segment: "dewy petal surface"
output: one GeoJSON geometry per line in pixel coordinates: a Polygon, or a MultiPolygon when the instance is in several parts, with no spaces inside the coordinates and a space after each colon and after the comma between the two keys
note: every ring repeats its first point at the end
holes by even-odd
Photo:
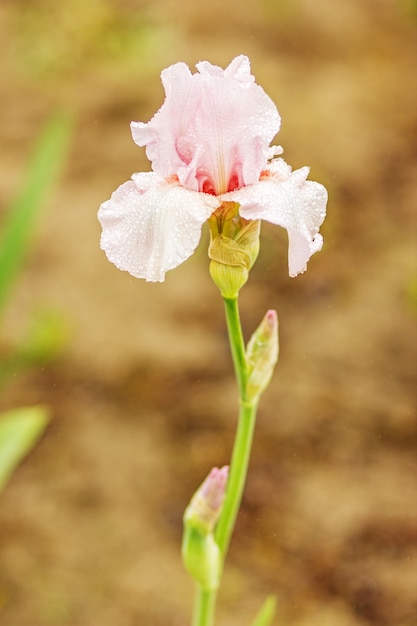
{"type": "Polygon", "coordinates": [[[239,214],[246,219],[263,219],[287,229],[289,238],[289,274],[294,276],[305,271],[310,256],[322,248],[322,238],[319,233],[319,229],[325,217],[326,212],[327,192],[324,186],[316,182],[306,180],[310,168],[304,167],[293,172],[283,159],[275,159],[263,173],[259,182],[255,184],[221,196],[225,200],[232,200],[240,204],[239,214]]]}
{"type": "Polygon", "coordinates": [[[195,87],[190,70],[185,63],[177,63],[163,70],[161,74],[161,79],[165,90],[166,96],[164,104],[148,123],[138,122],[131,122],[132,135],[136,144],[142,147],[146,145],[146,154],[152,165],[154,171],[164,178],[176,174],[184,165],[184,161],[189,157],[177,149],[178,140],[185,135],[187,130],[192,126],[195,115],[200,99],[200,95],[195,87]]]}
{"type": "Polygon", "coordinates": [[[265,168],[270,151],[269,144],[280,128],[280,118],[274,103],[256,83],[250,72],[250,64],[248,58],[242,55],[233,60],[225,70],[206,62],[197,64],[198,73],[192,75],[185,64],[177,64],[165,69],[161,75],[166,94],[165,103],[148,124],[132,122],[132,136],[138,145],[146,145],[147,154],[152,162],[153,170],[165,178],[176,173],[181,184],[190,189],[217,194],[223,193],[245,185],[253,184],[258,180],[261,170],[265,168]]]}
{"type": "Polygon", "coordinates": [[[102,226],[101,247],[106,253],[108,259],[120,269],[127,271],[137,278],[144,278],[148,281],[163,281],[167,271],[176,267],[192,255],[200,240],[202,225],[220,203],[216,197],[187,190],[175,183],[168,183],[153,172],[133,174],[132,180],[121,185],[112,195],[110,199],[101,205],[98,216],[102,226]]]}
{"type": "Polygon", "coordinates": [[[110,260],[133,275],[153,281],[164,281],[165,272],[177,266],[192,254],[199,241],[202,224],[222,202],[238,202],[240,216],[249,220],[264,219],[287,229],[289,240],[289,272],[292,277],[305,270],[310,256],[321,248],[323,240],[318,230],[325,217],[327,193],[323,186],[307,179],[309,168],[302,168],[293,172],[283,159],[275,157],[282,153],[282,147],[269,145],[280,127],[280,118],[274,103],[256,83],[247,56],[239,55],[224,69],[205,61],[197,64],[197,72],[193,74],[185,63],[177,63],[162,71],[161,76],[166,96],[161,108],[148,123],[132,122],[131,127],[134,140],[139,146],[145,146],[147,155],[151,161],[153,172],[135,174],[130,181],[122,185],[100,209],[99,218],[103,227],[101,245],[110,260]]]}

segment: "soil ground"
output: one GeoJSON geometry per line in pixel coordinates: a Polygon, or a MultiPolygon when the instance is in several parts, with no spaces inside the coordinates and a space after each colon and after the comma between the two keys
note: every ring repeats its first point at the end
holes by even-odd
{"type": "Polygon", "coordinates": [[[1,390],[0,409],[39,403],[49,406],[53,420],[39,443],[18,470],[0,498],[0,626],[184,626],[190,623],[192,586],[180,563],[181,517],[191,495],[211,467],[228,463],[235,428],[236,391],[220,299],[208,275],[207,232],[197,253],[159,285],[147,284],[113,268],[99,248],[98,205],[134,172],[149,169],[144,152],[132,143],[129,128],[130,120],[147,121],[163,102],[159,71],[180,59],[191,66],[203,58],[224,67],[240,52],[249,55],[256,79],[276,103],[284,122],[278,138],[292,167],[311,165],[311,176],[329,189],[328,217],[323,228],[325,247],[310,262],[308,272],[294,280],[287,277],[287,235],[279,228],[263,225],[261,254],[240,299],[246,338],[269,307],[279,311],[281,352],[275,376],[261,403],[249,478],[219,599],[218,625],[247,626],[267,594],[278,595],[277,626],[411,626],[417,622],[416,373],[416,230],[416,163],[415,4],[404,0],[294,1],[104,0],[93,1],[3,0],[0,7],[0,115],[0,200],[3,216],[25,175],[26,158],[43,124],[57,108],[72,112],[75,122],[73,141],[63,177],[43,211],[26,264],[2,320],[0,353],[5,360],[23,344],[39,311],[52,313],[66,329],[66,339],[54,357],[9,373],[1,390]]]}

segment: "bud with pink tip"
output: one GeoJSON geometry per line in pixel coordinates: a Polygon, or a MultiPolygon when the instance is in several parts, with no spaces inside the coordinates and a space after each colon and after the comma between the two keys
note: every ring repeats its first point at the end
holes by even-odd
{"type": "Polygon", "coordinates": [[[228,475],[228,466],[225,466],[220,469],[216,467],[212,469],[192,498],[190,503],[186,510],[184,518],[185,523],[190,524],[197,528],[204,534],[209,534],[213,531],[220,515],[224,499],[228,475]]]}
{"type": "Polygon", "coordinates": [[[215,540],[213,532],[220,515],[224,501],[228,472],[228,466],[221,468],[213,468],[207,477],[192,498],[184,514],[184,530],[182,546],[182,555],[184,564],[188,572],[201,587],[208,590],[218,588],[222,567],[222,558],[220,549],[215,540]]]}
{"type": "Polygon", "coordinates": [[[278,359],[278,319],[276,310],[268,310],[261,323],[252,336],[247,346],[246,354],[247,368],[247,382],[246,391],[248,401],[257,401],[270,382],[275,365],[278,359]]]}

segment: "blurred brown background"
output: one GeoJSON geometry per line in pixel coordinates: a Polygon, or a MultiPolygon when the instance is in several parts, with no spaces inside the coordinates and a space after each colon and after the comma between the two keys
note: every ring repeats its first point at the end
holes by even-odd
{"type": "Polygon", "coordinates": [[[263,226],[261,255],[240,298],[243,323],[247,338],[268,308],[277,308],[280,317],[281,357],[271,386],[261,403],[250,475],[220,596],[218,625],[247,626],[267,593],[278,594],[277,626],[410,626],[417,623],[417,541],[415,372],[416,262],[415,243],[416,165],[415,2],[402,0],[259,0],[236,1],[162,0],[2,0],[0,7],[0,201],[2,216],[24,177],[27,157],[43,124],[57,108],[74,114],[75,130],[65,173],[43,212],[25,269],[8,305],[0,333],[3,358],[18,345],[39,310],[53,311],[64,323],[68,337],[54,358],[11,374],[1,390],[0,409],[40,402],[51,407],[53,419],[43,438],[2,494],[0,508],[0,626],[186,626],[190,620],[192,587],[179,558],[182,513],[194,489],[212,466],[228,462],[235,427],[236,392],[220,300],[208,274],[207,232],[197,253],[159,285],[147,284],[115,269],[100,250],[97,208],[133,172],[150,168],[143,151],[130,140],[130,120],[147,121],[163,102],[159,71],[174,62],[207,60],[225,67],[236,54],[248,54],[256,79],[276,103],[283,120],[278,139],[291,166],[311,165],[311,176],[329,189],[328,217],[323,228],[325,248],[310,261],[308,272],[295,280],[287,277],[287,235],[279,228],[263,226]]]}

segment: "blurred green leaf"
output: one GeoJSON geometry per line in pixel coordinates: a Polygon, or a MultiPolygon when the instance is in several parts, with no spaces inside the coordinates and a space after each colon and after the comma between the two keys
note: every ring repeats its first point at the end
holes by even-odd
{"type": "Polygon", "coordinates": [[[70,117],[64,114],[57,114],[47,123],[38,140],[21,191],[12,205],[2,231],[0,242],[0,314],[4,307],[10,290],[14,283],[25,256],[35,224],[47,194],[55,181],[60,171],[66,155],[72,125],[70,117]]]}
{"type": "Polygon", "coordinates": [[[276,600],[275,596],[269,596],[264,603],[255,618],[251,625],[252,626],[270,626],[274,617],[276,606],[276,600]]]}
{"type": "Polygon", "coordinates": [[[49,414],[46,408],[41,406],[34,406],[24,408],[14,409],[0,415],[0,491],[2,490],[16,467],[38,441],[49,420],[49,414]]]}
{"type": "Polygon", "coordinates": [[[0,388],[11,377],[33,365],[43,365],[54,362],[64,351],[69,342],[70,332],[69,322],[62,312],[53,310],[40,310],[32,315],[26,334],[19,340],[19,345],[3,351],[0,360],[0,388]]]}
{"type": "Polygon", "coordinates": [[[46,363],[52,361],[61,353],[68,343],[70,333],[68,320],[62,312],[53,310],[40,310],[32,316],[31,322],[27,332],[27,336],[23,339],[19,349],[19,354],[21,358],[26,364],[35,363],[46,363]]]}

